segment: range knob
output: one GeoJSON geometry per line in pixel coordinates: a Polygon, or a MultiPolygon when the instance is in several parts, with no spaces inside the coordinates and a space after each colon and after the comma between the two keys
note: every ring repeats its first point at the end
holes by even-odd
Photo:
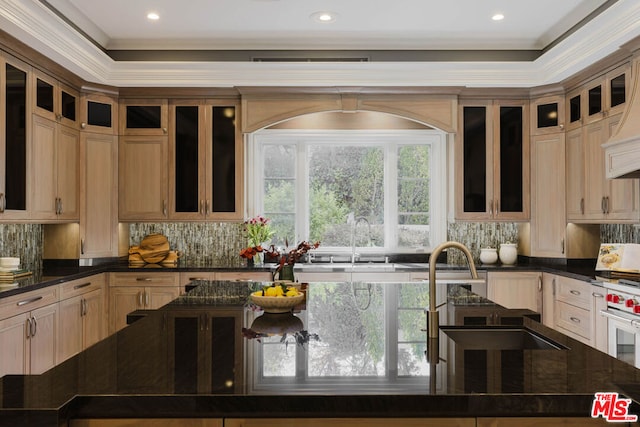
{"type": "Polygon", "coordinates": [[[625,305],[630,308],[638,305],[638,302],[634,299],[629,299],[625,301],[625,305]]]}
{"type": "Polygon", "coordinates": [[[624,298],[621,296],[614,294],[607,294],[606,300],[609,302],[615,303],[616,304],[620,303],[624,301],[624,298]]]}
{"type": "Polygon", "coordinates": [[[638,314],[640,314],[640,305],[635,305],[633,308],[633,313],[638,314]]]}

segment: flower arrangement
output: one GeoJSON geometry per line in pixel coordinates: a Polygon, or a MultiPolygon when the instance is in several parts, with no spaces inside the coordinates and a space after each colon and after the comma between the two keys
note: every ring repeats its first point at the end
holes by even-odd
{"type": "Polygon", "coordinates": [[[244,248],[240,251],[240,256],[243,258],[251,259],[259,253],[263,252],[262,243],[268,241],[273,235],[275,233],[271,228],[269,219],[259,215],[246,221],[243,224],[243,229],[248,242],[248,247],[244,248]]]}
{"type": "MultiPolygon", "coordinates": [[[[307,241],[301,241],[296,247],[287,253],[282,254],[273,245],[265,252],[270,258],[278,260],[279,265],[275,271],[281,270],[284,265],[293,265],[300,260],[301,257],[311,250],[316,249],[320,246],[320,241],[316,241],[314,244],[307,241]]],[[[288,240],[284,242],[288,247],[288,240]]]]}

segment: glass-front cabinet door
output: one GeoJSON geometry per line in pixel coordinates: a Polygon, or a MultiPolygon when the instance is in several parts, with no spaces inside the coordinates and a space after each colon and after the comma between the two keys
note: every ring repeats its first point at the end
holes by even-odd
{"type": "Polygon", "coordinates": [[[26,219],[28,215],[27,204],[27,134],[28,124],[31,119],[27,112],[29,91],[28,86],[28,73],[30,69],[27,65],[17,60],[0,58],[0,220],[26,219]]]}
{"type": "Polygon", "coordinates": [[[463,220],[526,220],[529,215],[528,191],[529,181],[528,107],[525,102],[499,101],[475,102],[461,102],[460,113],[461,133],[456,145],[457,190],[456,195],[456,218],[463,220]]]}
{"type": "Polygon", "coordinates": [[[204,101],[182,101],[170,102],[169,111],[171,183],[170,193],[171,217],[175,219],[200,219],[236,220],[242,218],[241,194],[242,186],[242,141],[236,125],[239,108],[234,102],[204,101]]]}
{"type": "Polygon", "coordinates": [[[34,113],[43,117],[77,130],[79,126],[79,92],[42,73],[33,73],[33,86],[35,102],[33,108],[34,113]]]}
{"type": "Polygon", "coordinates": [[[168,101],[165,99],[125,99],[120,101],[120,117],[119,126],[121,135],[168,135],[168,101]]]}

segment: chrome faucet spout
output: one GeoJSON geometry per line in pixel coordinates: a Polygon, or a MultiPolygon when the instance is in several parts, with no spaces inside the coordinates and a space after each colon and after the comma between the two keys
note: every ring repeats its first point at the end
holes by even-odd
{"type": "Polygon", "coordinates": [[[436,261],[438,257],[444,249],[452,248],[456,248],[462,251],[466,258],[471,275],[473,279],[478,279],[478,275],[472,255],[469,249],[461,243],[453,241],[447,241],[436,247],[431,253],[429,260],[429,307],[427,317],[428,338],[437,338],[439,334],[439,314],[436,305],[436,261]]]}

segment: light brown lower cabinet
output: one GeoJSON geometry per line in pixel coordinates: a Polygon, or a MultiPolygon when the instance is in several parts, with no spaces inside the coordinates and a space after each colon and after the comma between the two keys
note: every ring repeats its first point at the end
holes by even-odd
{"type": "Polygon", "coordinates": [[[228,418],[224,420],[224,427],[324,427],[328,426],[335,427],[476,427],[476,418],[272,418],[230,419],[228,418]]]}
{"type": "Polygon", "coordinates": [[[161,419],[81,419],[71,420],[68,425],[70,427],[223,427],[223,419],[167,419],[163,418],[161,419]]]}

